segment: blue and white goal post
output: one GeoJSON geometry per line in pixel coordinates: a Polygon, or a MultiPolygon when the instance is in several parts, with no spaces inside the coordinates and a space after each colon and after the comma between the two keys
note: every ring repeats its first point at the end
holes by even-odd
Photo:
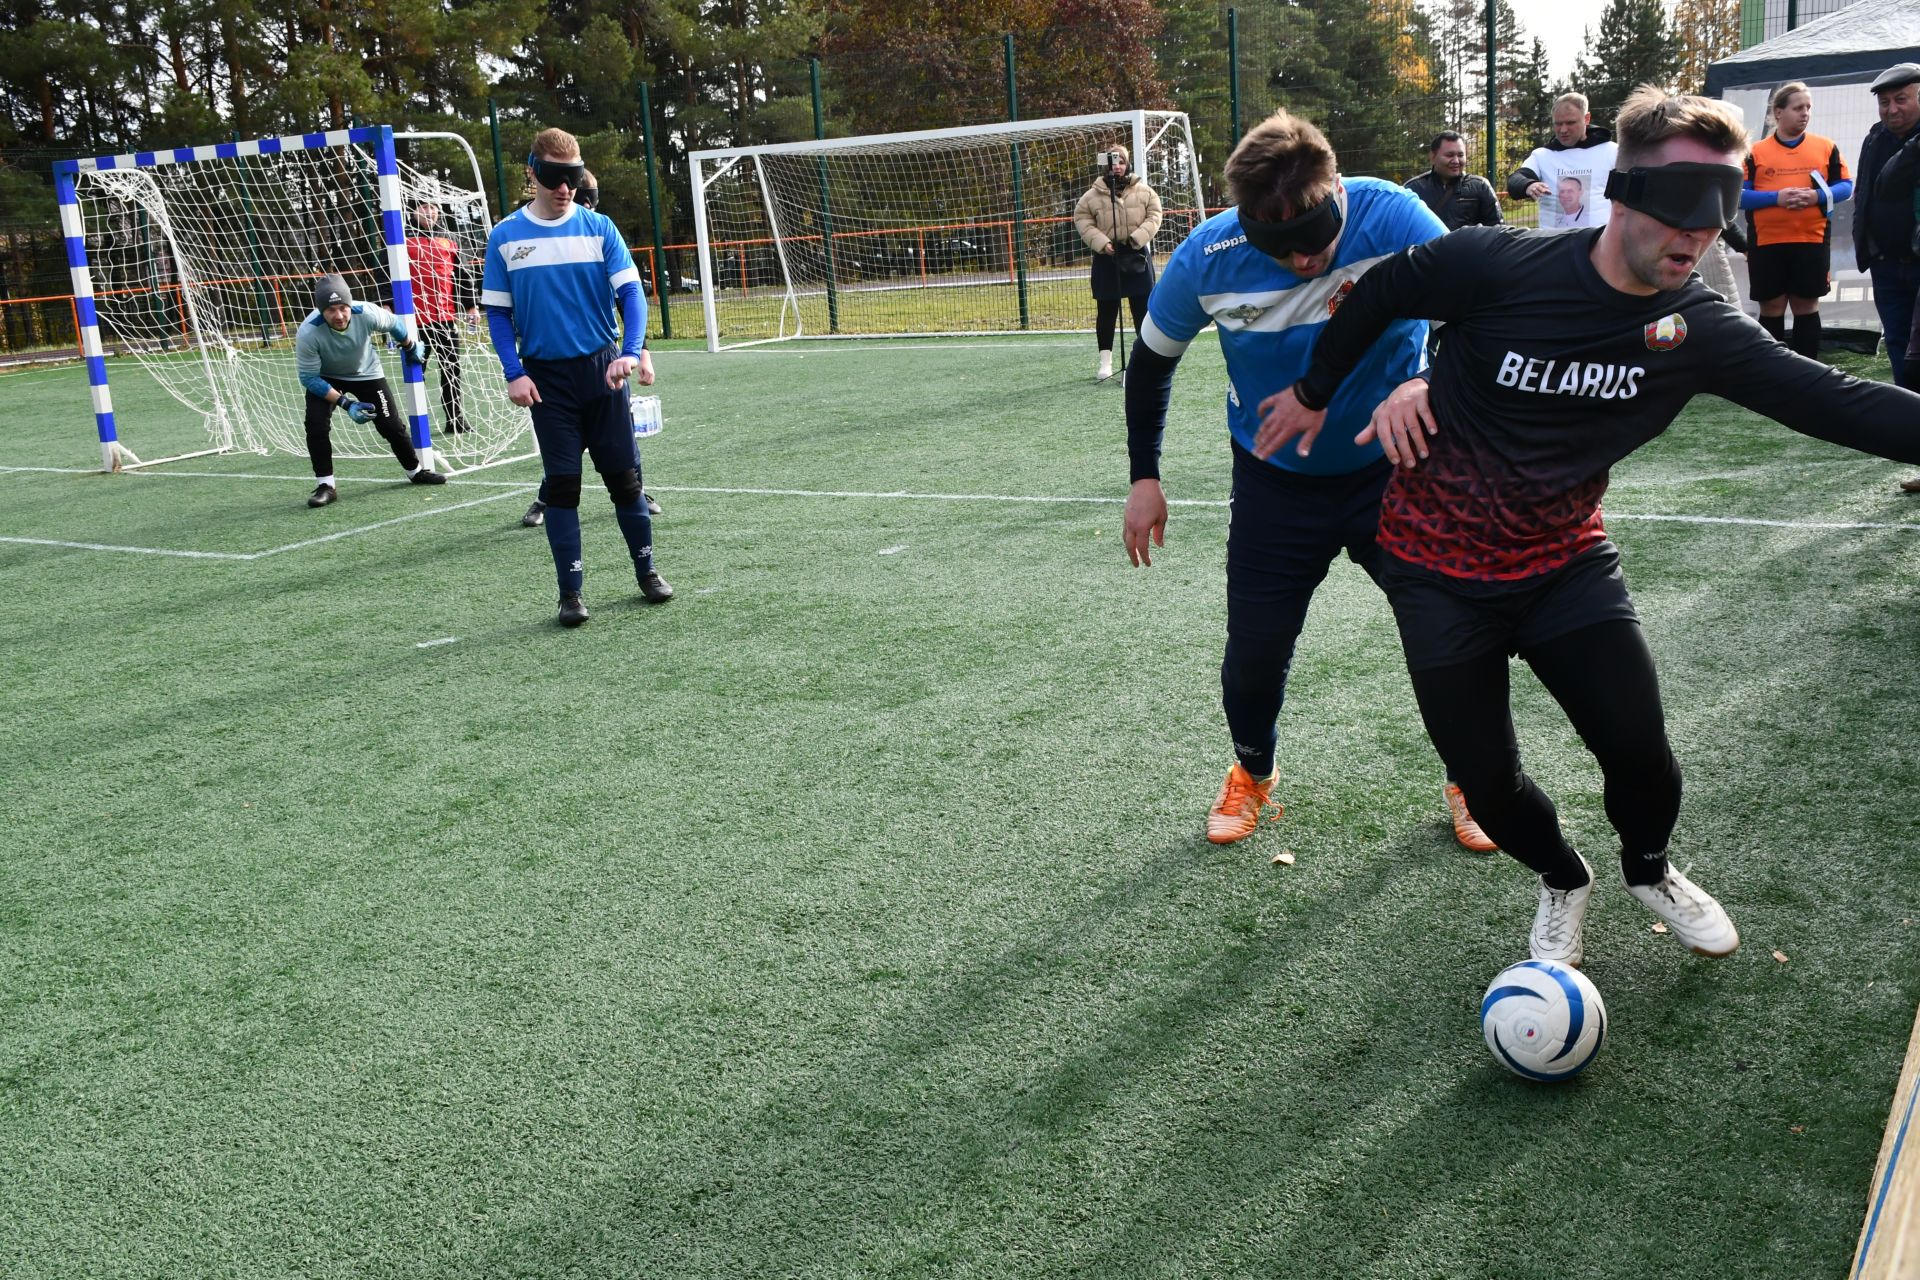
{"type": "MultiPolygon", "coordinates": [[[[385,303],[417,333],[403,198],[465,200],[462,216],[471,219],[473,189],[409,169],[406,193],[392,126],[373,126],[58,162],[55,182],[103,466],[110,471],[244,449],[304,453],[303,395],[295,374],[292,338],[310,312],[312,280],[325,273],[340,272],[360,297],[385,303]],[[102,328],[181,404],[205,416],[212,447],[143,461],[121,442],[110,387],[102,328]]],[[[401,358],[411,439],[425,466],[435,465],[423,367],[401,358]]],[[[384,442],[341,418],[334,423],[335,453],[348,457],[382,455],[384,442]]],[[[483,244],[490,218],[479,194],[478,233],[483,244]]],[[[492,448],[466,465],[491,465],[505,449],[492,448]]],[[[502,423],[515,438],[520,424],[502,423]]]]}

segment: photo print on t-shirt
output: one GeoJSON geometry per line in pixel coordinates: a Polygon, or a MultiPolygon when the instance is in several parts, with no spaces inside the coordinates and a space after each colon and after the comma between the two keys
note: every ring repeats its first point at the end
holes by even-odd
{"type": "Polygon", "coordinates": [[[1539,198],[1540,217],[1539,224],[1542,228],[1561,229],[1591,226],[1592,203],[1590,199],[1592,176],[1590,171],[1563,171],[1549,183],[1549,191],[1539,198]]]}

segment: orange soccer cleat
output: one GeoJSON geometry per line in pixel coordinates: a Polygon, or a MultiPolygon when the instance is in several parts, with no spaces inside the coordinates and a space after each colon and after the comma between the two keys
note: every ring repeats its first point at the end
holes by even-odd
{"type": "Polygon", "coordinates": [[[1277,778],[1277,771],[1263,780],[1255,780],[1237,761],[1230,769],[1208,817],[1207,838],[1216,845],[1236,842],[1252,834],[1256,830],[1263,807],[1271,804],[1270,793],[1277,778]]]}
{"type": "Polygon", "coordinates": [[[1459,786],[1449,782],[1444,785],[1444,797],[1451,816],[1454,834],[1461,845],[1471,851],[1485,853],[1497,851],[1498,845],[1487,836],[1469,811],[1463,792],[1459,786]]]}

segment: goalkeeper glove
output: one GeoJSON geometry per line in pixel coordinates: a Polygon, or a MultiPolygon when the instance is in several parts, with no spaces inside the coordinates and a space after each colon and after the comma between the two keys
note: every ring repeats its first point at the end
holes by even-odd
{"type": "Polygon", "coordinates": [[[423,341],[416,338],[404,348],[406,356],[414,362],[424,367],[428,361],[429,349],[423,341]]]}
{"type": "Polygon", "coordinates": [[[373,420],[376,416],[377,411],[374,405],[360,400],[351,393],[342,391],[336,405],[346,411],[349,418],[355,423],[364,424],[373,420]]]}

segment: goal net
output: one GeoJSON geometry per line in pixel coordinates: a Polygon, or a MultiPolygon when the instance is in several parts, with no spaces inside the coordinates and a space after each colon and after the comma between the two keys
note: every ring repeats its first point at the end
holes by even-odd
{"type": "MultiPolygon", "coordinates": [[[[424,371],[376,338],[385,372],[424,458],[454,472],[525,455],[531,420],[508,400],[483,324],[469,322],[490,223],[477,165],[464,139],[452,134],[398,134],[384,126],[64,162],[56,176],[104,463],[111,469],[237,449],[305,455],[304,389],[296,377],[293,337],[312,310],[312,284],[323,273],[343,275],[356,297],[402,315],[445,319],[443,288],[423,300],[420,267],[410,264],[406,237],[424,234],[414,211],[423,202],[434,206],[432,235],[454,242],[451,361],[437,353],[424,371]],[[205,422],[207,447],[161,459],[114,417],[104,356],[109,350],[133,357],[154,381],[205,422]],[[469,173],[445,177],[399,159],[395,140],[457,143],[469,173]],[[458,434],[450,398],[460,405],[458,434]]],[[[391,457],[375,428],[336,413],[330,428],[336,457],[391,457]]]]}
{"type": "Polygon", "coordinates": [[[1135,111],[948,129],[695,152],[692,157],[698,255],[709,350],[795,337],[921,335],[1089,329],[1094,315],[1088,281],[1090,253],[1073,226],[1073,208],[1098,176],[1100,155],[1118,143],[1162,199],[1165,215],[1152,247],[1160,263],[1203,217],[1198,160],[1183,113],[1135,111]]]}

